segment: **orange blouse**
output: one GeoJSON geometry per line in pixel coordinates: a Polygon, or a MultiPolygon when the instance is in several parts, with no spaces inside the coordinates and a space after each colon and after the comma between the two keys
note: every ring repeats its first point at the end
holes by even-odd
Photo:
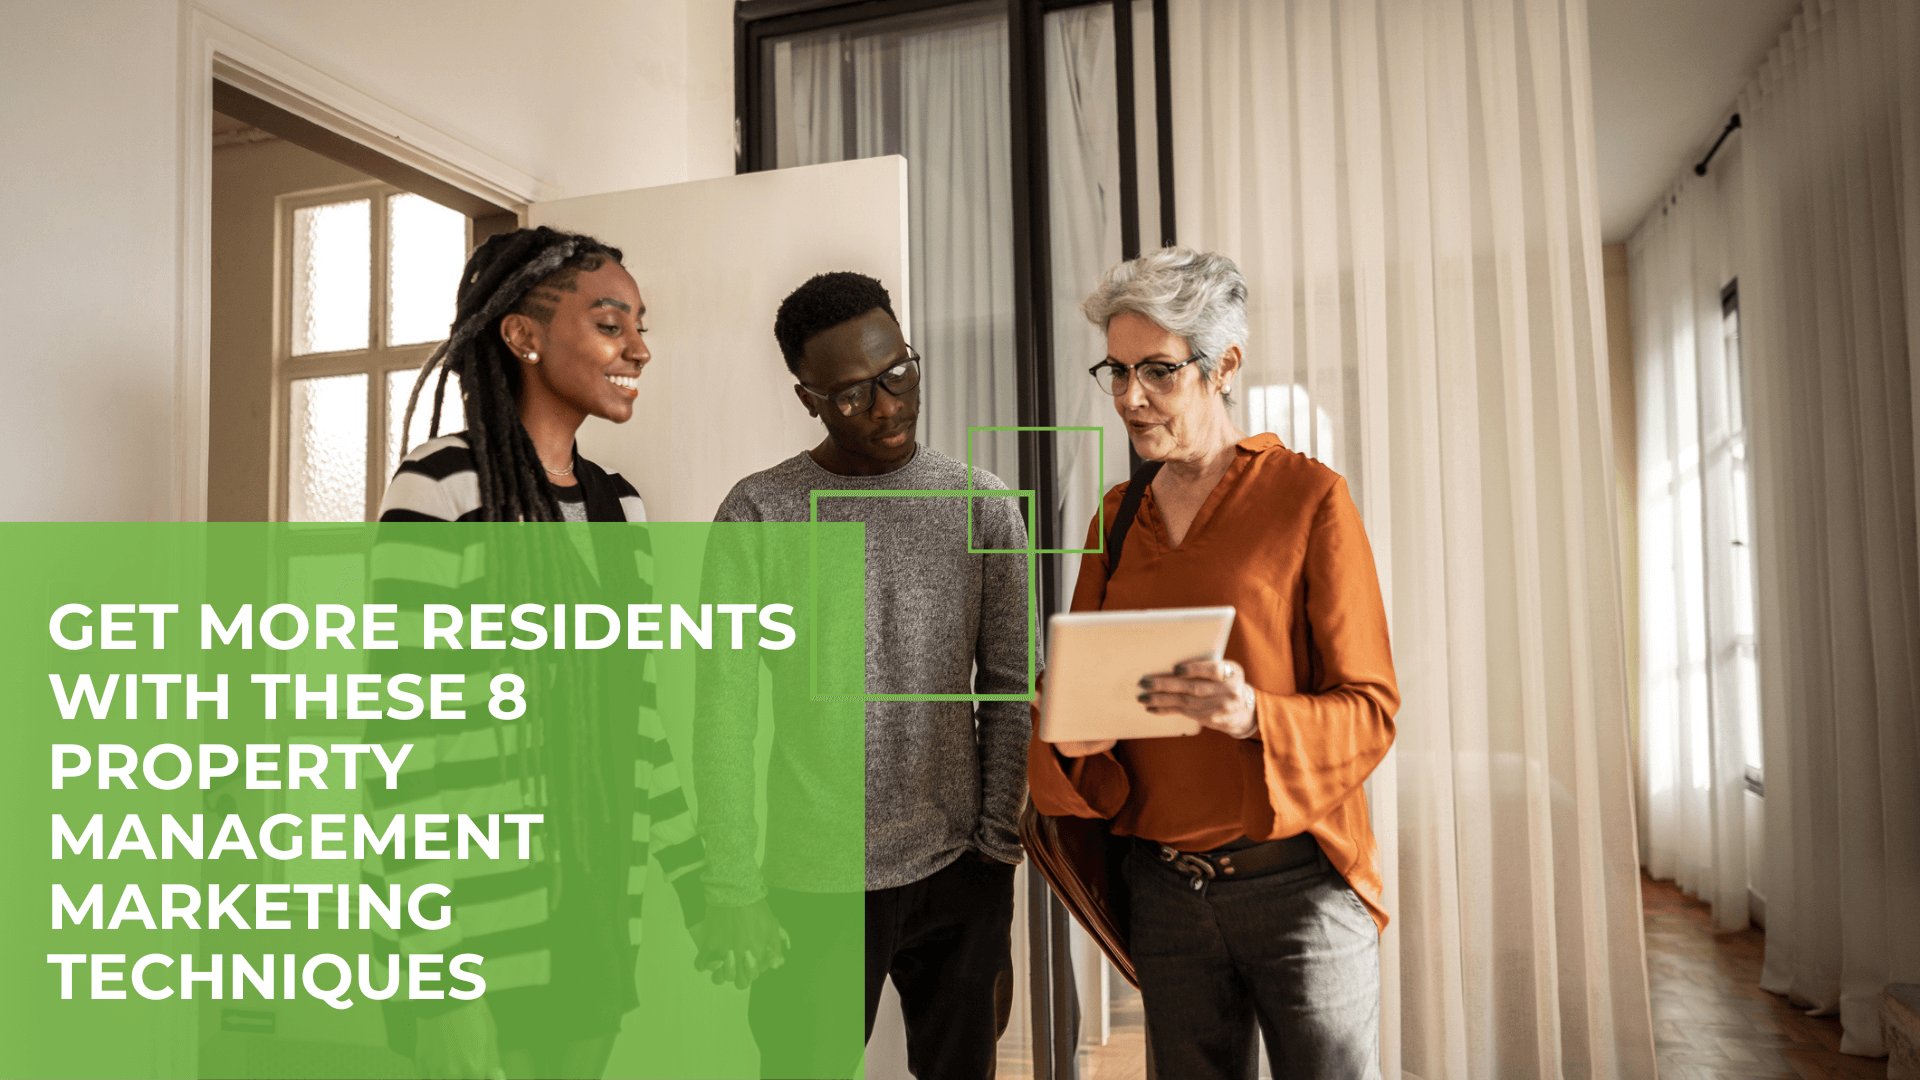
{"type": "MultiPolygon", "coordinates": [[[[1150,488],[1140,503],[1117,573],[1107,581],[1105,555],[1084,555],[1071,606],[1074,611],[1232,605],[1237,612],[1225,656],[1242,666],[1255,693],[1258,733],[1242,741],[1209,729],[1194,737],[1123,741],[1106,753],[1075,760],[1062,758],[1036,736],[1030,744],[1029,776],[1034,806],[1047,815],[1112,818],[1114,833],[1138,836],[1190,851],[1210,850],[1243,836],[1260,841],[1310,832],[1385,929],[1377,851],[1362,784],[1391,746],[1398,701],[1385,614],[1369,544],[1344,480],[1324,465],[1287,449],[1270,433],[1239,442],[1235,459],[1199,510],[1179,547],[1172,547],[1150,488]]],[[[1106,493],[1102,516],[1110,525],[1125,491],[1125,483],[1106,493]]],[[[1090,524],[1087,547],[1098,546],[1098,534],[1090,524]]]]}

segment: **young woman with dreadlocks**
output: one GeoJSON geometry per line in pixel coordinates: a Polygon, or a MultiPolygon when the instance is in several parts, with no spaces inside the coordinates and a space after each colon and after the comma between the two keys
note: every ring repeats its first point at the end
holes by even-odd
{"type": "Polygon", "coordinates": [[[408,425],[427,385],[432,384],[431,437],[404,460],[385,499],[381,520],[602,521],[636,520],[643,513],[632,485],[577,456],[575,433],[589,415],[624,424],[631,416],[641,373],[652,357],[643,339],[645,307],[618,250],[586,237],[542,227],[492,236],[469,258],[457,295],[456,316],[449,339],[425,362],[407,406],[408,425]],[[436,438],[450,378],[465,405],[469,431],[436,438]],[[457,452],[429,465],[435,454],[451,449],[457,452]]]}
{"type": "MultiPolygon", "coordinates": [[[[402,953],[480,953],[487,994],[476,1002],[387,1000],[390,1045],[414,1057],[424,1076],[601,1076],[625,1012],[637,1006],[634,971],[646,863],[658,859],[697,938],[705,909],[699,881],[703,857],[643,667],[622,651],[542,650],[515,658],[525,677],[525,711],[503,725],[481,701],[466,701],[467,722],[389,722],[369,739],[430,741],[436,768],[404,773],[390,809],[410,809],[426,798],[466,815],[542,810],[531,859],[462,863],[449,903],[457,914],[449,929],[398,935],[386,947],[402,953]]],[[[430,438],[402,461],[385,497],[373,574],[375,596],[416,608],[423,602],[520,601],[594,594],[647,601],[650,549],[643,529],[517,528],[487,535],[481,580],[462,580],[474,563],[471,534],[399,524],[418,522],[613,522],[645,520],[639,496],[628,482],[578,455],[574,434],[589,415],[624,423],[632,414],[641,372],[651,357],[643,338],[645,305],[619,251],[591,238],[542,227],[493,236],[474,252],[463,271],[450,338],[425,363],[408,404],[406,425],[430,386],[430,438]],[[450,380],[464,403],[467,431],[442,436],[438,431],[450,380]]],[[[468,653],[467,687],[490,686],[489,662],[513,666],[501,653],[468,653]]],[[[441,652],[413,667],[394,653],[395,670],[449,670],[441,652]]],[[[403,880],[410,867],[396,862],[389,875],[403,880]]]]}

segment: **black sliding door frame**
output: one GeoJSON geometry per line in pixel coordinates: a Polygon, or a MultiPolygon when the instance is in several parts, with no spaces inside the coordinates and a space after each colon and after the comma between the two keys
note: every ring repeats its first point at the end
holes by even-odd
{"type": "MultiPolygon", "coordinates": [[[[1123,258],[1135,258],[1143,248],[1139,201],[1133,0],[1005,0],[1009,38],[1009,93],[1013,212],[1016,385],[1016,424],[1025,428],[1056,425],[1052,346],[1052,289],[1044,34],[1047,13],[1106,3],[1113,11],[1120,176],[1119,193],[1123,258]]],[[[965,0],[737,0],[735,15],[735,133],[737,174],[775,168],[768,91],[760,58],[763,41],[800,33],[856,26],[870,21],[965,6],[965,0]]],[[[1150,0],[1153,17],[1154,96],[1159,198],[1158,246],[1176,242],[1168,0],[1150,0]]],[[[1062,546],[1053,513],[1056,491],[1054,440],[1045,433],[1026,431],[1019,438],[1019,486],[1035,491],[1034,508],[1047,508],[1037,525],[1039,547],[1056,549],[1062,546]]],[[[1055,611],[1063,584],[1050,560],[1044,560],[1038,574],[1042,610],[1055,611]]]]}
{"type": "MultiPolygon", "coordinates": [[[[1059,10],[1105,4],[1113,9],[1122,258],[1141,254],[1135,69],[1134,0],[1004,0],[1009,38],[1010,155],[1014,257],[1016,425],[1025,429],[1057,426],[1053,347],[1052,272],[1045,38],[1045,16],[1059,10]]],[[[866,22],[971,5],[959,0],[737,0],[735,14],[735,133],[737,174],[776,167],[770,95],[762,62],[763,42],[795,34],[857,26],[866,22]]],[[[1038,873],[1028,874],[1030,987],[1034,1080],[1070,1080],[1077,1075],[1069,915],[1038,873]]],[[[1151,0],[1156,147],[1159,199],[1157,247],[1175,243],[1174,186],[1168,0],[1151,0]]],[[[1060,549],[1055,441],[1050,432],[1022,430],[1018,441],[1019,487],[1032,490],[1039,548],[1060,549]]],[[[1042,612],[1056,611],[1062,591],[1057,559],[1040,555],[1037,573],[1042,612]]]]}

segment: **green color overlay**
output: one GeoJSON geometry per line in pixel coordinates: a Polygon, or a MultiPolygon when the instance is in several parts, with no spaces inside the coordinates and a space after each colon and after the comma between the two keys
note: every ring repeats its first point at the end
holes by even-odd
{"type": "Polygon", "coordinates": [[[854,1074],[863,1044],[864,732],[864,677],[864,526],[844,523],[585,525],[403,524],[0,524],[0,699],[12,703],[0,760],[0,804],[9,812],[0,873],[0,1077],[417,1076],[434,1055],[540,1064],[601,1037],[611,1039],[606,1077],[759,1077],[758,1039],[804,1040],[820,1076],[854,1074]],[[768,892],[820,900],[789,906],[787,962],[748,990],[714,983],[695,963],[714,923],[768,892]],[[748,1015],[748,1000],[777,979],[782,990],[748,1015]]]}

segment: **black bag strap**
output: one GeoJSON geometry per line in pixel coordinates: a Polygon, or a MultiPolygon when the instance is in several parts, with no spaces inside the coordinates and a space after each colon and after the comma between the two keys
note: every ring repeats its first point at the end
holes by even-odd
{"type": "Polygon", "coordinates": [[[1108,534],[1107,567],[1107,576],[1110,581],[1120,559],[1125,540],[1133,522],[1144,494],[1163,464],[1159,461],[1145,461],[1133,474],[1108,534]]]}

